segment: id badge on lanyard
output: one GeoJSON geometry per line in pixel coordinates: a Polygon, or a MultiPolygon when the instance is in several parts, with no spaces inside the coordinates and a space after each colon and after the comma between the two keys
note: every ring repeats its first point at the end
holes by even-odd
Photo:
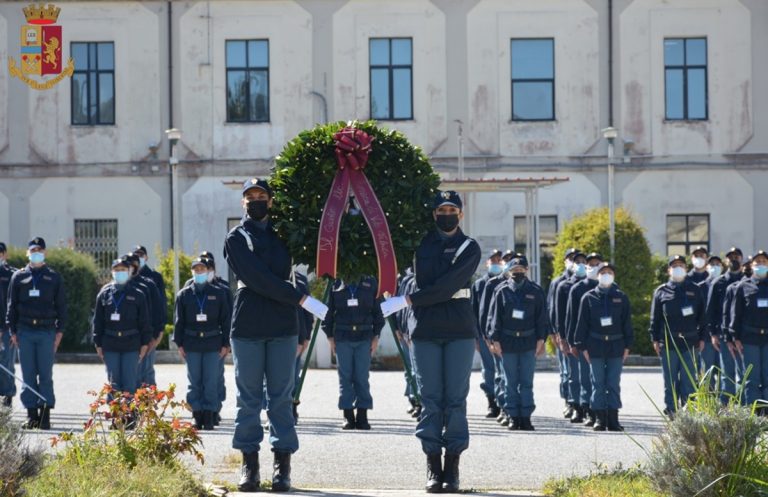
{"type": "Polygon", "coordinates": [[[603,327],[607,327],[612,326],[613,322],[612,321],[612,317],[610,316],[606,316],[608,317],[602,317],[600,321],[601,321],[601,326],[603,327]]]}
{"type": "Polygon", "coordinates": [[[694,313],[693,307],[689,305],[687,306],[682,307],[682,315],[685,317],[692,316],[694,313]]]}
{"type": "Polygon", "coordinates": [[[37,298],[40,297],[40,290],[35,288],[29,290],[29,297],[37,298]]]}

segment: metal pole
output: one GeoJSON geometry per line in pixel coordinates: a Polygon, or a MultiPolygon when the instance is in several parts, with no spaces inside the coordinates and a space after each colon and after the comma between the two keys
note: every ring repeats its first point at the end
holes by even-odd
{"type": "Polygon", "coordinates": [[[538,187],[535,187],[533,191],[534,233],[533,242],[535,247],[533,247],[536,260],[535,273],[535,280],[537,284],[541,284],[541,261],[540,238],[540,223],[538,191],[538,187]]]}
{"type": "Polygon", "coordinates": [[[173,234],[173,241],[174,261],[173,271],[174,296],[179,292],[179,223],[178,219],[179,215],[178,196],[178,160],[176,156],[176,143],[172,143],[171,156],[169,160],[172,170],[172,185],[173,197],[172,201],[173,211],[173,224],[172,228],[173,234]]]}
{"type": "Polygon", "coordinates": [[[615,216],[614,193],[614,139],[610,138],[608,141],[608,196],[609,218],[609,232],[610,254],[610,260],[611,264],[615,264],[615,216]]]}
{"type": "Polygon", "coordinates": [[[463,180],[465,176],[464,167],[463,137],[463,131],[462,124],[463,124],[461,120],[455,120],[458,124],[458,179],[463,180]]]}

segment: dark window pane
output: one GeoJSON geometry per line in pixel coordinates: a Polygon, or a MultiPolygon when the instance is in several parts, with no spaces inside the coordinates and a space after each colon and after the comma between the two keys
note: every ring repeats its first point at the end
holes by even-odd
{"type": "Polygon", "coordinates": [[[87,84],[87,75],[82,73],[75,73],[72,77],[71,83],[72,85],[72,123],[77,124],[88,124],[87,94],[88,89],[87,84]]]}
{"type": "Polygon", "coordinates": [[[389,86],[388,69],[371,69],[371,117],[374,119],[387,119],[390,117],[389,86]]]}
{"type": "Polygon", "coordinates": [[[71,56],[74,60],[75,70],[86,70],[88,66],[88,51],[86,43],[71,43],[71,56]]]}
{"type": "Polygon", "coordinates": [[[683,244],[681,245],[668,245],[667,250],[667,254],[668,256],[677,255],[687,255],[687,246],[683,244]]]}
{"type": "Polygon", "coordinates": [[[689,243],[706,244],[709,239],[709,220],[708,216],[696,215],[688,216],[688,224],[689,243]]]}
{"type": "Polygon", "coordinates": [[[393,101],[394,112],[393,117],[396,119],[411,119],[411,102],[412,98],[411,91],[411,69],[393,69],[393,101]]]}
{"type": "Polygon", "coordinates": [[[706,71],[703,69],[688,69],[688,76],[687,87],[688,95],[688,119],[706,119],[706,71]]]}
{"type": "Polygon", "coordinates": [[[684,46],[685,44],[683,39],[668,39],[664,41],[664,64],[667,66],[680,66],[684,65],[684,46]]]}
{"type": "Polygon", "coordinates": [[[554,77],[554,65],[553,40],[512,40],[511,45],[511,58],[512,68],[511,73],[513,79],[550,79],[554,77]]]}
{"type": "Polygon", "coordinates": [[[553,103],[552,92],[553,84],[549,82],[515,82],[513,85],[513,120],[540,120],[553,119],[553,103]]]}
{"type": "Polygon", "coordinates": [[[526,246],[527,230],[527,219],[524,217],[516,216],[514,219],[514,238],[515,250],[518,251],[517,247],[522,247],[524,252],[526,246]]]}
{"type": "Polygon", "coordinates": [[[245,121],[247,118],[247,90],[246,75],[245,71],[234,71],[232,70],[227,72],[227,112],[229,121],[245,121]]]}
{"type": "Polygon", "coordinates": [[[666,119],[684,119],[683,90],[683,69],[668,69],[666,72],[665,84],[666,100],[666,119]]]}
{"type": "Polygon", "coordinates": [[[268,44],[267,40],[254,40],[248,42],[248,63],[249,67],[254,68],[254,67],[263,68],[268,67],[269,63],[268,44]]]}
{"type": "Polygon", "coordinates": [[[98,87],[97,78],[97,72],[90,72],[88,76],[89,83],[90,99],[90,106],[89,110],[90,122],[92,124],[98,124],[98,98],[97,91],[98,87]]]}
{"type": "Polygon", "coordinates": [[[412,49],[411,51],[412,41],[409,39],[392,39],[391,49],[392,63],[394,65],[412,65],[412,49]]]}
{"type": "Polygon", "coordinates": [[[249,121],[268,121],[268,83],[267,72],[262,69],[257,71],[250,71],[250,98],[249,121]]]}
{"type": "Polygon", "coordinates": [[[706,39],[688,39],[686,42],[686,65],[706,65],[706,39]]]}
{"type": "Polygon", "coordinates": [[[553,246],[556,244],[557,228],[557,216],[540,216],[539,221],[539,238],[542,246],[553,246]]]}
{"type": "Polygon", "coordinates": [[[113,73],[103,73],[99,75],[99,122],[104,123],[114,123],[114,104],[113,81],[113,73]]]}
{"type": "Polygon", "coordinates": [[[98,69],[105,70],[110,70],[114,69],[114,45],[111,43],[98,43],[98,69]]]}
{"type": "Polygon", "coordinates": [[[390,61],[389,58],[389,39],[371,39],[369,43],[370,49],[370,65],[388,65],[390,61]]]}
{"type": "Polygon", "coordinates": [[[89,69],[96,70],[96,60],[97,62],[96,55],[97,57],[96,43],[88,43],[88,47],[89,59],[88,65],[89,69]]]}
{"type": "Polygon", "coordinates": [[[667,216],[667,242],[686,242],[686,216],[667,216]]]}
{"type": "Polygon", "coordinates": [[[246,67],[246,41],[226,41],[226,67],[246,67]]]}

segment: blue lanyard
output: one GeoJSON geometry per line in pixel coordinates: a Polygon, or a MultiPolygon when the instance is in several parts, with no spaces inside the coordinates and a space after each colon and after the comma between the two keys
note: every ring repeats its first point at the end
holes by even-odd
{"type": "Polygon", "coordinates": [[[200,312],[200,314],[203,314],[206,300],[206,294],[207,293],[203,292],[202,296],[202,300],[198,298],[196,292],[194,295],[198,305],[200,312]]]}
{"type": "Polygon", "coordinates": [[[120,306],[126,295],[126,292],[124,291],[118,300],[117,295],[117,290],[115,290],[112,295],[116,313],[119,313],[119,310],[120,306]]]}
{"type": "Polygon", "coordinates": [[[36,277],[35,274],[35,273],[31,271],[30,270],[32,281],[33,289],[37,289],[37,283],[42,275],[38,273],[36,277]]]}
{"type": "Polygon", "coordinates": [[[352,299],[355,299],[357,289],[356,285],[349,285],[348,288],[352,299]]]}
{"type": "MultiPolygon", "coordinates": [[[[519,309],[520,305],[520,299],[519,299],[515,289],[510,286],[511,294],[511,298],[513,302],[514,306],[515,309],[519,309]]],[[[518,290],[522,290],[522,287],[519,289],[518,290]]]]}

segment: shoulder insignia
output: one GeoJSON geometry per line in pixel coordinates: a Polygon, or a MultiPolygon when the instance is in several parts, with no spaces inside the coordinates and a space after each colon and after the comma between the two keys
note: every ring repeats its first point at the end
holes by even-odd
{"type": "Polygon", "coordinates": [[[531,294],[526,294],[525,298],[528,299],[534,300],[535,299],[535,295],[531,294]]]}
{"type": "Polygon", "coordinates": [[[620,298],[613,298],[613,302],[616,303],[621,303],[622,301],[622,299],[620,298]]]}
{"type": "Polygon", "coordinates": [[[208,298],[208,300],[217,300],[217,297],[213,295],[209,295],[208,298]]]}
{"type": "Polygon", "coordinates": [[[52,279],[52,277],[48,276],[43,276],[43,279],[46,280],[51,281],[52,279]]]}
{"type": "Polygon", "coordinates": [[[127,297],[126,295],[126,300],[136,300],[136,297],[129,295],[127,297]]]}

